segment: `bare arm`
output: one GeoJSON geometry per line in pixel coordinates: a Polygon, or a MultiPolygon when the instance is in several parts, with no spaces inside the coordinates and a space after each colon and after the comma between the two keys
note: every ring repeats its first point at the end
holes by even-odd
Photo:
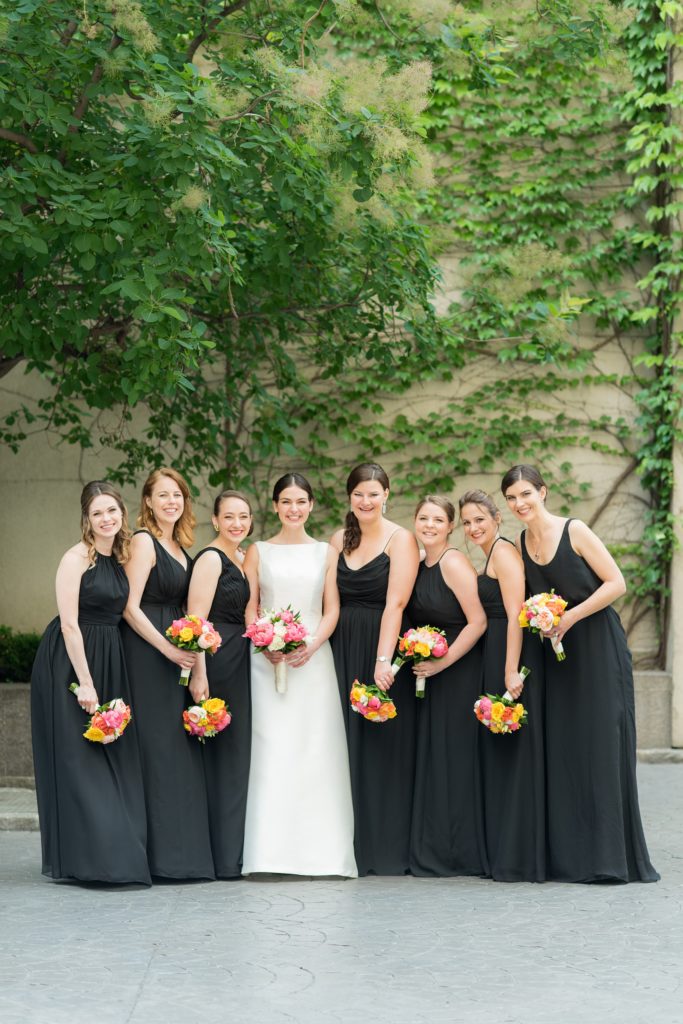
{"type": "Polygon", "coordinates": [[[386,691],[390,688],[394,680],[390,662],[396,647],[401,626],[403,612],[410,598],[419,567],[419,550],[414,536],[402,528],[391,540],[387,553],[390,559],[390,568],[386,600],[381,622],[376,656],[383,656],[390,660],[383,662],[376,662],[374,681],[379,688],[386,691]]]}
{"type": "Polygon", "coordinates": [[[555,631],[560,639],[577,622],[607,607],[626,592],[626,585],[622,574],[613,558],[603,543],[587,525],[579,520],[572,520],[569,526],[570,541],[575,552],[582,557],[601,580],[601,585],[584,601],[572,608],[568,608],[563,615],[555,631]]]}
{"type": "Polygon", "coordinates": [[[329,544],[326,562],[326,571],[323,594],[323,614],[315,634],[315,638],[311,643],[303,645],[285,657],[288,663],[295,668],[305,664],[312,656],[330,637],[338,622],[340,607],[339,595],[336,578],[338,551],[329,544]]]}
{"type": "Polygon", "coordinates": [[[79,703],[88,714],[93,714],[99,704],[98,696],[86,657],[82,635],[78,622],[79,593],[81,580],[89,565],[85,550],[80,550],[82,546],[78,545],[65,553],[58,568],[56,579],[56,593],[61,629],[67,653],[76,674],[79,686],[76,696],[79,703]]]}
{"type": "Polygon", "coordinates": [[[514,699],[518,699],[523,689],[523,677],[518,673],[522,646],[522,630],[519,624],[519,614],[525,598],[525,577],[522,559],[513,546],[500,540],[495,546],[491,560],[491,565],[498,580],[507,616],[507,628],[505,670],[505,687],[514,699]]]}
{"type": "Polygon", "coordinates": [[[155,628],[140,607],[142,596],[150,573],[155,563],[154,545],[150,536],[145,533],[138,533],[132,538],[130,558],[124,567],[129,580],[130,590],[128,602],[124,614],[125,621],[145,640],[160,653],[174,663],[184,668],[193,668],[196,662],[196,654],[175,647],[155,628]]]}
{"type": "MultiPolygon", "coordinates": [[[[220,555],[215,550],[198,557],[194,564],[188,594],[188,612],[207,619],[214,598],[222,567],[220,555]]],[[[209,687],[206,666],[206,655],[202,652],[197,654],[197,659],[188,684],[192,698],[197,702],[209,697],[209,687]]]]}
{"type": "Polygon", "coordinates": [[[247,550],[243,566],[244,571],[249,583],[250,591],[250,597],[245,610],[245,620],[247,625],[249,625],[258,618],[260,598],[259,575],[259,554],[257,544],[251,544],[247,550]]]}
{"type": "Polygon", "coordinates": [[[450,550],[441,559],[441,571],[444,579],[463,609],[467,622],[443,658],[429,660],[417,663],[414,668],[415,674],[429,677],[437,674],[452,665],[469,652],[486,630],[487,619],[479,598],[476,571],[466,557],[458,551],[450,550]]]}

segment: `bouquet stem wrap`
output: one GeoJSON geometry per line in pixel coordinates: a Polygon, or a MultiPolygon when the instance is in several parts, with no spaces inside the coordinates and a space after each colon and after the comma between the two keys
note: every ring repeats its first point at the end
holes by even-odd
{"type": "Polygon", "coordinates": [[[276,692],[282,694],[286,693],[287,689],[287,663],[283,661],[277,663],[274,665],[275,679],[275,684],[276,692]]]}

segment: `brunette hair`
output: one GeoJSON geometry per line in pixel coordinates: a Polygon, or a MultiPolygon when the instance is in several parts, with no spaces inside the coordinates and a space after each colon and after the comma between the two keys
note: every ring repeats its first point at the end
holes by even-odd
{"type": "Polygon", "coordinates": [[[92,481],[85,485],[82,491],[80,500],[81,506],[81,538],[88,548],[88,559],[91,565],[95,564],[97,557],[93,530],[90,522],[89,513],[90,506],[95,498],[102,495],[111,496],[117,504],[122,514],[122,525],[114,539],[112,553],[119,563],[123,564],[128,560],[131,535],[129,527],[127,509],[119,492],[114,486],[107,481],[92,481]]]}
{"type": "Polygon", "coordinates": [[[433,495],[429,494],[422,498],[418,503],[415,510],[414,517],[418,515],[423,506],[428,503],[434,504],[443,510],[448,518],[449,523],[455,523],[455,508],[453,504],[447,497],[440,495],[433,495]]]}
{"type": "Polygon", "coordinates": [[[466,492],[459,498],[458,503],[459,510],[461,514],[464,506],[471,503],[486,509],[494,520],[501,513],[491,496],[486,492],[481,489],[474,489],[466,492]]]}
{"type": "Polygon", "coordinates": [[[191,547],[194,542],[194,528],[196,524],[196,520],[192,510],[192,504],[189,488],[183,477],[174,469],[170,467],[163,467],[153,471],[146,480],[142,491],[140,512],[137,518],[137,525],[147,530],[155,536],[160,537],[162,532],[157,523],[153,511],[148,503],[156,483],[163,477],[169,477],[177,484],[183,496],[184,502],[183,514],[174,526],[173,537],[181,547],[191,547]]]}
{"type": "Polygon", "coordinates": [[[277,502],[282,491],[291,486],[295,486],[305,491],[311,501],[314,501],[314,496],[312,488],[309,482],[303,475],[296,472],[289,472],[278,479],[274,485],[272,495],[272,501],[277,502]]]}
{"type": "Polygon", "coordinates": [[[222,501],[232,498],[238,499],[242,501],[247,505],[251,519],[251,523],[247,535],[250,536],[253,532],[254,525],[253,522],[253,510],[249,499],[241,492],[237,490],[227,489],[220,493],[215,499],[213,507],[213,516],[218,517],[220,513],[220,508],[222,501]]]}
{"type": "MultiPolygon", "coordinates": [[[[385,471],[379,464],[371,463],[362,463],[355,467],[350,473],[346,483],[346,492],[349,497],[358,484],[362,482],[377,480],[386,491],[390,486],[389,479],[385,471]]],[[[361,529],[357,518],[353,512],[348,510],[345,520],[343,539],[343,547],[345,551],[352,552],[360,545],[361,537],[361,529]]]]}
{"type": "Polygon", "coordinates": [[[519,464],[510,468],[503,477],[501,484],[501,490],[504,496],[506,491],[512,484],[522,480],[529,482],[539,491],[543,487],[547,486],[539,471],[535,467],[525,464],[519,464]]]}

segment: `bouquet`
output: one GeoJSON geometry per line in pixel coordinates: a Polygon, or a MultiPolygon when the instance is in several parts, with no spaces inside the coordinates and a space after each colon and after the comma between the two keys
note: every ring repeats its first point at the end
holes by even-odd
{"type": "Polygon", "coordinates": [[[206,738],[212,738],[229,726],[232,720],[232,716],[227,705],[221,698],[209,698],[183,711],[183,720],[184,728],[189,734],[198,738],[201,743],[205,742],[206,738]]]}
{"type": "Polygon", "coordinates": [[[350,701],[352,709],[369,721],[382,723],[397,716],[397,710],[395,704],[388,694],[371,684],[367,685],[355,680],[350,691],[350,701]]]}
{"type": "MultiPolygon", "coordinates": [[[[443,631],[431,626],[424,626],[407,630],[399,639],[399,655],[393,663],[392,668],[394,676],[407,659],[411,659],[416,663],[433,658],[440,658],[446,655],[448,651],[448,644],[443,631]]],[[[426,681],[424,677],[416,677],[416,697],[424,698],[426,681]]]]}
{"type": "MultiPolygon", "coordinates": [[[[248,626],[243,636],[251,640],[257,652],[265,651],[289,653],[303,644],[311,642],[314,638],[309,636],[307,628],[301,621],[300,612],[295,612],[289,607],[278,611],[264,610],[262,615],[248,626]]],[[[277,693],[285,693],[287,688],[287,665],[285,661],[275,664],[275,685],[277,693]]]]}
{"type": "MultiPolygon", "coordinates": [[[[122,735],[131,720],[131,709],[121,698],[116,698],[98,707],[89,720],[86,730],[83,734],[84,738],[92,742],[106,744],[112,743],[122,735]]],[[[74,682],[69,685],[70,692],[77,693],[79,687],[78,683],[74,682]]]]}
{"type": "MultiPolygon", "coordinates": [[[[493,733],[508,733],[518,731],[521,726],[527,724],[528,715],[523,705],[511,697],[510,693],[506,690],[502,697],[491,694],[482,694],[474,705],[474,712],[478,720],[493,733]]],[[[520,670],[521,677],[525,680],[531,671],[523,666],[520,670]]]]}
{"type": "MultiPolygon", "coordinates": [[[[522,628],[530,628],[532,632],[540,632],[542,636],[558,624],[568,602],[552,591],[548,593],[540,593],[529,598],[523,603],[519,618],[519,623],[522,628]]],[[[562,643],[556,636],[550,636],[552,646],[558,661],[563,661],[566,657],[562,643]]]]}
{"type": "MultiPolygon", "coordinates": [[[[222,639],[209,621],[195,615],[188,615],[183,618],[173,621],[166,631],[165,635],[172,644],[181,649],[196,652],[204,652],[212,655],[216,653],[221,645],[222,639]]],[[[179,683],[186,686],[188,685],[191,669],[182,668],[179,683]]]]}

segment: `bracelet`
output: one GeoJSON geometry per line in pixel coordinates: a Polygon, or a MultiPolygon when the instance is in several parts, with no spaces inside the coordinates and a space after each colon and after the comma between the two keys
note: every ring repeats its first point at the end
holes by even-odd
{"type": "Polygon", "coordinates": [[[390,661],[390,658],[386,656],[379,656],[376,658],[376,662],[385,663],[390,661]]]}

